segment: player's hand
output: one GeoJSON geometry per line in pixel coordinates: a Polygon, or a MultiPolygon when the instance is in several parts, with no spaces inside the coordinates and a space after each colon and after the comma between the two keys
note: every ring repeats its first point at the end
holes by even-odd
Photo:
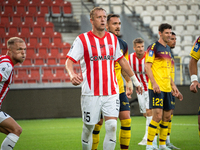
{"type": "Polygon", "coordinates": [[[141,86],[137,86],[136,89],[136,93],[138,94],[142,94],[143,92],[142,87],[141,86]]]}
{"type": "Polygon", "coordinates": [[[178,97],[177,97],[181,102],[183,100],[183,96],[179,91],[178,97]]]}
{"type": "Polygon", "coordinates": [[[172,86],[172,95],[176,97],[180,96],[179,95],[179,91],[175,84],[172,86]]]}
{"type": "Polygon", "coordinates": [[[81,84],[82,80],[81,82],[82,78],[76,74],[71,74],[70,77],[71,83],[76,86],[81,84]]]}
{"type": "Polygon", "coordinates": [[[127,82],[126,85],[126,96],[130,99],[133,92],[133,84],[131,80],[127,82]]]}
{"type": "Polygon", "coordinates": [[[156,93],[161,93],[160,87],[159,87],[157,83],[154,83],[153,86],[153,92],[156,93]]]}
{"type": "Polygon", "coordinates": [[[194,93],[197,93],[198,92],[197,87],[200,88],[200,83],[197,82],[199,81],[193,81],[191,85],[190,86],[190,91],[194,93]]]}

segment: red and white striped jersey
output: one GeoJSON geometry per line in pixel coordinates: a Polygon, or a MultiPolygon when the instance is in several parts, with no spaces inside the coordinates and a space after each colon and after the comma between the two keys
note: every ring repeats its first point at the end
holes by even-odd
{"type": "Polygon", "coordinates": [[[142,84],[143,89],[146,91],[148,90],[148,80],[149,80],[145,70],[145,59],[146,51],[145,54],[143,57],[144,58],[139,59],[137,58],[136,53],[131,53],[129,56],[129,63],[137,78],[142,84]]]}
{"type": "Polygon", "coordinates": [[[7,93],[9,90],[10,89],[9,86],[11,84],[13,76],[13,69],[14,65],[9,56],[5,55],[1,55],[3,56],[0,56],[0,78],[1,76],[0,83],[0,108],[1,106],[1,105],[7,94],[7,93]]]}
{"type": "Polygon", "coordinates": [[[76,62],[80,59],[80,63],[83,77],[82,90],[82,95],[92,95],[96,96],[103,95],[111,95],[119,93],[119,90],[115,74],[114,65],[115,61],[117,61],[123,57],[123,55],[120,49],[119,43],[117,37],[111,33],[107,32],[106,31],[104,37],[100,38],[95,35],[90,31],[89,31],[78,36],[74,42],[68,54],[67,53],[67,58],[71,59],[72,61],[76,62]]]}

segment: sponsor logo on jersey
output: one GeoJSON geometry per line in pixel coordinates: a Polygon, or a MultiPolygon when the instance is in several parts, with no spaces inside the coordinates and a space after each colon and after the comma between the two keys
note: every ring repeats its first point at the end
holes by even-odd
{"type": "Polygon", "coordinates": [[[200,44],[196,43],[194,46],[194,47],[193,51],[197,52],[200,48],[200,44]]]}
{"type": "Polygon", "coordinates": [[[114,56],[112,54],[111,56],[109,55],[105,56],[107,55],[103,56],[94,56],[90,57],[90,61],[94,61],[105,60],[114,60],[114,56]]]}

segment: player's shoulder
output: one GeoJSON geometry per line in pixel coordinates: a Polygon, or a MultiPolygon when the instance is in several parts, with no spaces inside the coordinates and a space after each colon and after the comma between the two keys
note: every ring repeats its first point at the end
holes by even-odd
{"type": "Polygon", "coordinates": [[[196,41],[196,43],[200,44],[200,36],[199,36],[196,41]]]}
{"type": "Polygon", "coordinates": [[[8,71],[12,71],[13,67],[13,65],[11,61],[8,57],[7,55],[2,55],[4,56],[0,56],[0,65],[1,71],[6,71],[4,70],[8,71]]]}
{"type": "Polygon", "coordinates": [[[122,39],[118,37],[117,37],[119,42],[123,44],[123,45],[127,45],[126,41],[125,41],[122,39]]]}
{"type": "Polygon", "coordinates": [[[158,42],[157,41],[153,43],[148,46],[147,50],[155,50],[158,45],[158,42]]]}

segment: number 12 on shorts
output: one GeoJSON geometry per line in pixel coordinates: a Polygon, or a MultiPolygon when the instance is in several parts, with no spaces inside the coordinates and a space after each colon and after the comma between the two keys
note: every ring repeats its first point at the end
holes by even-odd
{"type": "Polygon", "coordinates": [[[155,98],[153,96],[153,106],[163,106],[163,99],[155,98]]]}
{"type": "Polygon", "coordinates": [[[90,112],[85,112],[84,110],[84,119],[86,122],[90,122],[90,112]]]}

